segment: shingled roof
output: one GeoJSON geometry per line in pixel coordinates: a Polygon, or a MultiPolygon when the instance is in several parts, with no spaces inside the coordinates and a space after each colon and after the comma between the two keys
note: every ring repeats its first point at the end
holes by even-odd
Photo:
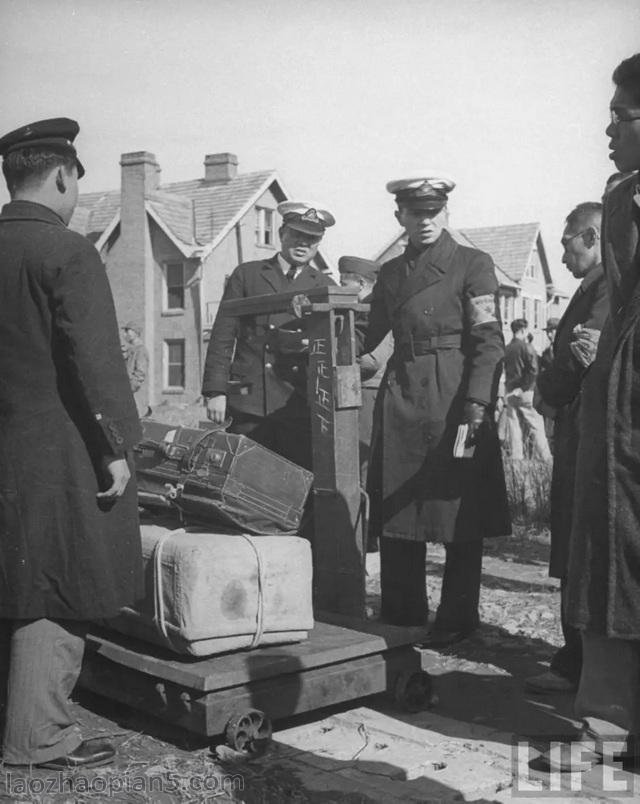
{"type": "MultiPolygon", "coordinates": [[[[285,200],[286,196],[279,183],[275,171],[262,171],[238,175],[225,183],[215,183],[201,179],[164,184],[146,196],[148,210],[179,242],[189,246],[211,247],[222,232],[229,228],[259,195],[275,182],[275,193],[278,200],[285,200]]],[[[108,227],[112,227],[116,222],[120,206],[120,190],[103,193],[88,193],[80,196],[70,227],[96,242],[108,227]]]]}
{"type": "MultiPolygon", "coordinates": [[[[379,262],[388,260],[397,257],[406,249],[407,239],[406,233],[403,230],[400,234],[395,236],[378,254],[374,259],[379,262]]],[[[448,230],[452,237],[460,244],[468,247],[479,248],[477,244],[470,239],[465,232],[470,232],[476,230],[458,230],[450,227],[448,230]]],[[[512,280],[496,263],[494,258],[494,268],[499,286],[517,289],[518,283],[512,280]]],[[[493,253],[486,249],[481,249],[486,251],[493,257],[493,253]]]]}
{"type": "MultiPolygon", "coordinates": [[[[466,228],[461,230],[462,234],[477,248],[490,254],[494,260],[495,264],[512,280],[517,283],[521,281],[530,260],[532,251],[537,243],[540,230],[540,223],[525,223],[519,224],[474,228],[466,228]]],[[[545,257],[541,242],[538,245],[541,250],[541,261],[544,267],[546,280],[550,281],[545,257]]]]}

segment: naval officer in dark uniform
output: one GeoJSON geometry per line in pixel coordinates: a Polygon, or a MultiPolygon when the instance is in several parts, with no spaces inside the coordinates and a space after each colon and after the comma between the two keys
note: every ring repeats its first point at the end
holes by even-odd
{"type": "Polygon", "coordinates": [[[79,130],[75,121],[60,117],[27,125],[0,138],[3,171],[11,198],[0,214],[0,672],[0,699],[6,699],[3,757],[5,765],[34,765],[58,770],[96,766],[111,761],[115,749],[103,740],[83,742],[67,701],[81,670],[86,622],[114,616],[122,606],[133,605],[143,592],[141,548],[135,483],[130,480],[129,451],[142,434],[121,350],[111,292],[98,252],[86,238],[66,228],[78,198],[78,179],[85,173],[72,143],[79,130]]]}
{"type": "MultiPolygon", "coordinates": [[[[230,432],[244,434],[298,464],[311,469],[311,433],[310,414],[306,399],[306,368],[308,360],[308,344],[303,321],[290,313],[284,313],[239,317],[228,314],[220,307],[213,326],[205,363],[202,392],[207,401],[207,416],[221,425],[227,416],[232,417],[230,432]]],[[[312,265],[326,229],[335,223],[334,215],[320,206],[305,202],[287,201],[277,205],[283,221],[279,231],[281,250],[271,259],[242,263],[231,273],[222,301],[247,297],[296,291],[301,293],[312,288],[334,284],[333,280],[312,265]]]]}
{"type": "Polygon", "coordinates": [[[483,252],[458,244],[445,228],[447,198],[455,183],[445,177],[429,174],[390,182],[386,187],[397,199],[396,217],[409,238],[405,253],[383,265],[373,292],[364,352],[371,352],[391,329],[395,344],[380,391],[374,427],[378,433],[375,448],[383,452],[371,462],[382,472],[381,581],[383,619],[399,625],[425,624],[428,613],[424,571],[426,542],[440,542],[446,545],[446,559],[439,610],[426,644],[432,647],[448,644],[469,635],[477,626],[483,537],[511,533],[503,468],[492,414],[505,350],[497,304],[497,283],[491,258],[483,252]],[[454,446],[460,425],[467,425],[466,457],[454,457],[454,446]]]}

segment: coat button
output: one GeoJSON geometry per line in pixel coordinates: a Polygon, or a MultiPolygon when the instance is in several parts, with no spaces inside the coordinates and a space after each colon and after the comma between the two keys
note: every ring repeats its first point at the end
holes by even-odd
{"type": "Polygon", "coordinates": [[[114,437],[117,444],[122,444],[124,440],[121,436],[118,435],[114,437]]]}
{"type": "Polygon", "coordinates": [[[299,366],[295,365],[291,367],[293,372],[298,372],[299,370],[299,366]]]}
{"type": "Polygon", "coordinates": [[[267,352],[271,351],[271,348],[269,344],[266,344],[265,347],[264,347],[267,352]]]}
{"type": "Polygon", "coordinates": [[[268,362],[264,364],[266,369],[271,369],[272,367],[272,363],[268,362]]]}
{"type": "Polygon", "coordinates": [[[268,328],[271,330],[274,330],[276,328],[274,324],[269,324],[268,328]]]}

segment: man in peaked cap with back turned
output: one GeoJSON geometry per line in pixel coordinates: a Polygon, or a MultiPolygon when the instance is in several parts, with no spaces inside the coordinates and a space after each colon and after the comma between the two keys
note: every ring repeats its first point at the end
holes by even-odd
{"type": "Polygon", "coordinates": [[[382,265],[373,293],[364,352],[372,351],[391,329],[394,339],[394,352],[388,363],[376,408],[377,448],[383,451],[371,461],[382,473],[382,526],[380,535],[382,618],[397,625],[421,625],[427,621],[428,608],[424,573],[427,541],[445,543],[446,557],[439,610],[424,647],[446,646],[470,634],[477,626],[483,538],[511,532],[504,477],[493,414],[505,346],[497,307],[497,285],[492,260],[487,254],[458,244],[445,229],[448,196],[455,182],[431,171],[387,184],[397,203],[396,217],[409,239],[404,253],[382,265]],[[454,444],[466,425],[466,457],[454,457],[454,444]]]}
{"type": "MultiPolygon", "coordinates": [[[[220,306],[213,326],[205,363],[202,392],[207,401],[207,416],[216,423],[222,424],[227,416],[231,416],[230,432],[244,434],[301,466],[311,469],[311,431],[309,410],[306,399],[306,369],[308,358],[308,342],[304,330],[304,322],[289,313],[238,317],[227,314],[220,306]]],[[[279,231],[280,251],[271,258],[243,263],[234,270],[228,281],[222,301],[246,297],[295,291],[302,292],[311,288],[334,284],[332,279],[311,265],[326,229],[335,223],[334,216],[320,205],[286,200],[277,206],[283,220],[279,231]]]]}
{"type": "Polygon", "coordinates": [[[115,616],[121,607],[133,604],[142,593],[142,566],[135,483],[130,482],[128,452],[140,437],[138,418],[121,354],[111,290],[97,251],[87,239],[67,229],[78,197],[78,178],[85,173],[72,142],[79,131],[76,121],[60,118],[33,123],[0,138],[3,173],[12,199],[0,212],[0,534],[0,702],[5,702],[3,758],[5,765],[31,765],[58,770],[86,768],[111,762],[115,749],[103,740],[83,741],[67,701],[80,673],[87,621],[115,616]]]}

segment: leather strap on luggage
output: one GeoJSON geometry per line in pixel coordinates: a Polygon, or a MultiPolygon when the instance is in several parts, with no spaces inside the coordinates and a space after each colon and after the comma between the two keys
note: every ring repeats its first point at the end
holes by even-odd
{"type": "MultiPolygon", "coordinates": [[[[156,542],[151,559],[153,563],[153,580],[154,614],[153,621],[157,631],[170,647],[174,647],[171,637],[168,632],[165,616],[163,593],[162,555],[164,545],[171,537],[187,533],[183,527],[166,533],[156,542]]],[[[252,538],[245,534],[233,534],[243,538],[251,547],[256,557],[257,569],[257,589],[258,597],[257,602],[256,625],[252,640],[248,648],[253,649],[259,645],[262,639],[264,631],[264,568],[260,554],[252,538]]]]}

